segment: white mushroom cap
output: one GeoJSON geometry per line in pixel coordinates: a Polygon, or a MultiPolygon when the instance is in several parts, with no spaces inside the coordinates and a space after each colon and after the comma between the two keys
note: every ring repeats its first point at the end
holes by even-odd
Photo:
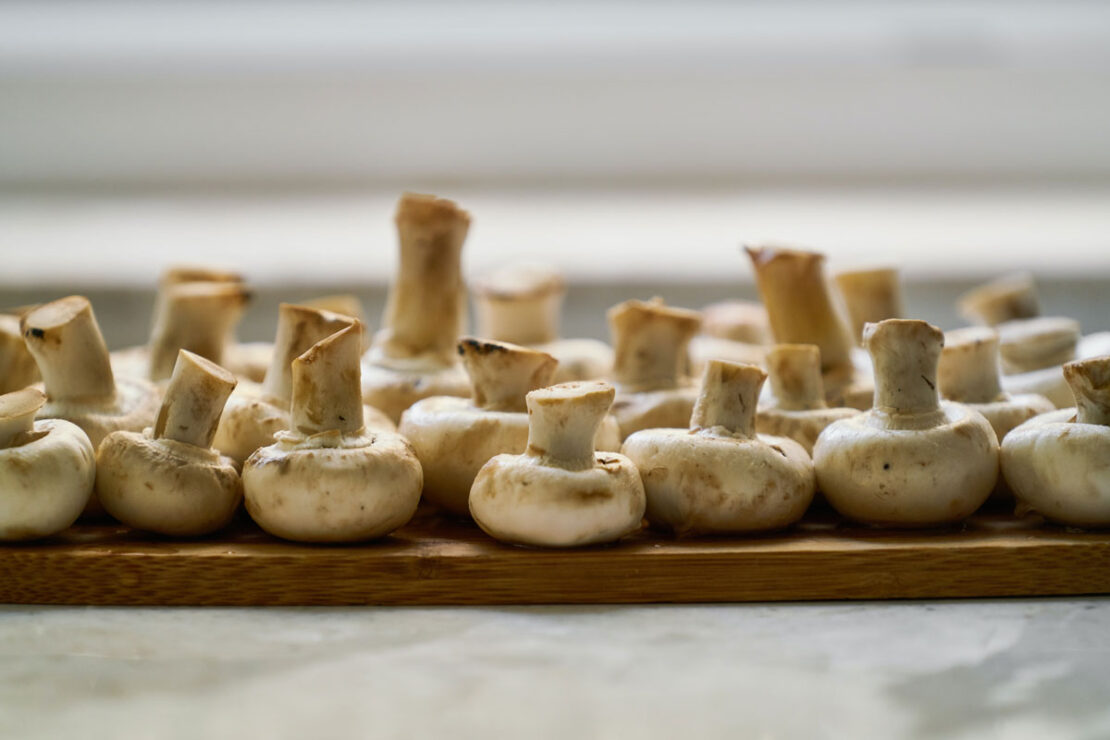
{"type": "Polygon", "coordinates": [[[770,342],[770,330],[767,312],[762,304],[754,301],[734,300],[726,300],[705,306],[701,312],[703,316],[702,331],[707,336],[728,340],[750,345],[762,345],[770,342]]]}
{"type": "Polygon", "coordinates": [[[814,461],[819,489],[841,514],[862,522],[902,527],[929,526],[958,521],[973,513],[989,496],[998,476],[998,442],[985,417],[958,403],[940,402],[936,386],[937,365],[943,342],[943,333],[925,322],[913,320],[889,320],[865,326],[864,339],[875,365],[875,406],[871,411],[832,423],[819,437],[814,448],[814,461]]]}
{"type": "Polygon", "coordinates": [[[756,436],[754,422],[757,399],[766,375],[758,367],[712,360],[706,367],[701,392],[688,429],[652,429],[636,432],[625,441],[622,451],[639,469],[647,496],[647,518],[652,524],[674,530],[680,534],[760,531],[785,527],[800,519],[815,496],[815,482],[812,464],[803,447],[787,438],[756,436]]]}
{"type": "Polygon", "coordinates": [[[1029,508],[1052,520],[1078,526],[1110,526],[1110,356],[1077,361],[1064,366],[1064,373],[1074,393],[1076,407],[1035,417],[1011,431],[1002,444],[1002,473],[1016,497],[1029,508]]]}
{"type": "Polygon", "coordinates": [[[243,475],[246,506],[251,517],[267,532],[286,539],[309,542],[349,542],[381,537],[408,522],[419,502],[423,478],[420,464],[410,444],[397,433],[368,431],[363,427],[359,369],[361,338],[357,322],[314,345],[293,362],[292,430],[278,434],[276,443],[256,450],[244,464],[243,475]]]}
{"type": "Polygon", "coordinates": [[[618,422],[623,437],[644,428],[685,427],[697,397],[697,387],[685,373],[688,343],[700,327],[700,314],[696,311],[665,306],[659,298],[647,302],[635,300],[627,301],[609,309],[608,316],[615,352],[613,376],[618,393],[611,412],[618,422]]]}
{"type": "Polygon", "coordinates": [[[545,547],[570,547],[613,541],[640,528],[645,506],[645,495],[638,471],[626,457],[615,453],[595,453],[593,443],[598,427],[614,399],[614,387],[602,382],[576,382],[533,391],[527,395],[530,424],[528,446],[524,455],[497,455],[482,467],[470,492],[470,512],[481,528],[496,539],[513,543],[545,547]]]}
{"type": "Polygon", "coordinates": [[[1033,277],[1030,273],[1016,273],[1001,277],[972,289],[959,298],[958,305],[961,315],[975,323],[993,326],[1009,321],[1034,318],[1040,315],[1040,303],[1033,277]]]}
{"type": "Polygon", "coordinates": [[[893,267],[848,271],[842,271],[835,276],[835,280],[845,304],[851,324],[853,338],[857,341],[862,340],[862,331],[865,324],[893,318],[903,318],[905,311],[899,271],[893,267]]]}
{"type": "Polygon", "coordinates": [[[104,439],[97,452],[96,490],[102,504],[109,514],[128,526],[172,536],[192,536],[210,533],[226,525],[234,515],[242,498],[242,485],[233,460],[219,455],[211,446],[221,412],[237,381],[230,372],[195,354],[181,349],[154,428],[143,433],[115,432],[104,439]]]}
{"type": "Polygon", "coordinates": [[[94,450],[86,434],[72,423],[62,420],[34,420],[34,416],[47,400],[45,394],[35,388],[27,388],[0,396],[0,541],[17,541],[49,536],[65,529],[77,519],[89,501],[95,475],[94,450]]]}
{"type": "Polygon", "coordinates": [[[841,407],[829,408],[826,403],[821,375],[819,349],[814,345],[777,344],[767,352],[766,361],[772,388],[772,403],[760,409],[756,417],[756,429],[761,434],[789,438],[801,445],[809,455],[818,436],[832,422],[860,414],[857,409],[841,407]]]}

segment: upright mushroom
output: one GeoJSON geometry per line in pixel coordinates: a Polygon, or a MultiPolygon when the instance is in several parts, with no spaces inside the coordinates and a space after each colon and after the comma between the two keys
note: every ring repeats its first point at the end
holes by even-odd
{"type": "Polygon", "coordinates": [[[866,523],[899,527],[933,526],[958,521],[973,513],[989,496],[998,476],[998,442],[992,427],[982,415],[958,403],[939,401],[936,382],[937,366],[943,343],[943,333],[924,321],[892,319],[865,326],[863,337],[875,367],[875,402],[872,411],[832,423],[820,434],[813,449],[818,488],[842,515],[866,523]]]}
{"type": "Polygon", "coordinates": [[[308,542],[350,542],[380,537],[400,527],[412,517],[419,502],[423,478],[421,466],[410,444],[395,432],[371,431],[364,427],[360,385],[361,332],[357,322],[315,344],[292,363],[292,405],[290,430],[278,433],[275,442],[254,452],[244,465],[243,476],[247,512],[264,530],[280,538],[308,542]]]}
{"type": "Polygon", "coordinates": [[[0,393],[7,393],[22,389],[40,380],[35,360],[28,350],[22,335],[19,316],[8,314],[0,314],[0,393]]]}
{"type": "Polygon", "coordinates": [[[1054,521],[1082,527],[1110,526],[1110,356],[1073,362],[1064,366],[1063,372],[1074,393],[1075,407],[1035,417],[1012,430],[1002,444],[1001,466],[1004,477],[1017,498],[1029,508],[1054,521]]]}
{"type": "Polygon", "coordinates": [[[1080,332],[1079,323],[1073,319],[1061,317],[1040,317],[1006,322],[998,325],[1000,358],[1004,375],[1002,379],[1003,389],[1012,394],[1026,394],[1033,393],[1043,395],[1060,409],[1072,404],[1072,393],[1063,373],[1062,365],[1075,359],[1080,332]]]}
{"type": "Polygon", "coordinates": [[[461,273],[461,250],[469,229],[470,216],[453,202],[431,196],[406,193],[401,198],[395,216],[400,248],[400,263],[397,277],[391,287],[382,330],[378,332],[364,359],[362,374],[363,396],[366,403],[380,409],[396,423],[404,410],[422,398],[447,395],[465,397],[469,395],[469,383],[455,356],[455,346],[464,318],[465,295],[461,273]]]}
{"type": "Polygon", "coordinates": [[[754,417],[759,394],[766,376],[758,367],[713,360],[707,365],[689,429],[650,429],[637,432],[626,439],[622,451],[639,469],[647,496],[647,517],[650,523],[684,534],[746,532],[785,528],[802,517],[816,493],[813,466],[803,447],[788,438],[757,436],[754,417]]]}
{"type": "Polygon", "coordinates": [[[1030,273],[1017,273],[1006,275],[976,287],[962,295],[958,301],[958,309],[964,317],[978,324],[989,326],[994,326],[1011,321],[1034,318],[1040,315],[1040,302],[1033,277],[1030,273]]]}
{"type": "Polygon", "coordinates": [[[905,311],[899,272],[896,268],[876,268],[870,269],[838,272],[835,277],[836,282],[844,301],[852,327],[852,336],[855,341],[861,341],[863,328],[866,323],[874,323],[887,319],[904,317],[905,311]]]}
{"type": "Polygon", "coordinates": [[[242,484],[233,460],[220,454],[211,446],[221,412],[237,381],[230,372],[196,354],[180,349],[154,428],[142,432],[114,432],[104,439],[97,452],[96,490],[102,504],[109,514],[128,526],[171,536],[193,536],[207,534],[225,526],[234,515],[242,498],[242,484]]]}
{"type": "Polygon", "coordinates": [[[89,500],[95,477],[94,449],[86,434],[74,424],[60,419],[34,420],[35,415],[46,402],[46,395],[36,388],[25,388],[0,396],[0,541],[17,541],[49,536],[65,529],[77,519],[89,500]]]}
{"type": "Polygon", "coordinates": [[[859,410],[845,407],[829,408],[826,403],[822,384],[819,349],[814,345],[779,344],[768,350],[765,360],[771,382],[772,394],[771,403],[759,409],[756,418],[756,430],[761,434],[789,438],[801,445],[810,456],[817,438],[826,427],[835,421],[860,414],[859,410]]]}
{"type": "Polygon", "coordinates": [[[526,397],[530,421],[528,446],[524,455],[497,454],[480,469],[470,493],[469,504],[474,521],[492,537],[506,542],[543,547],[573,547],[614,541],[639,529],[645,509],[645,491],[636,467],[623,454],[595,452],[593,442],[600,424],[614,399],[614,387],[602,381],[566,383],[530,392],[526,397]]]}
{"type": "Polygon", "coordinates": [[[532,348],[551,355],[558,361],[553,379],[554,383],[604,378],[612,368],[613,351],[606,343],[591,339],[560,339],[560,313],[566,293],[566,284],[561,274],[553,267],[531,264],[520,264],[502,268],[475,281],[472,288],[475,300],[479,336],[532,348]]]}
{"type": "Polygon", "coordinates": [[[685,373],[687,345],[700,326],[700,314],[695,311],[665,306],[660,298],[648,302],[631,300],[610,308],[608,316],[615,352],[613,376],[617,394],[611,412],[617,420],[623,438],[643,428],[686,427],[698,393],[696,385],[685,373]]]}

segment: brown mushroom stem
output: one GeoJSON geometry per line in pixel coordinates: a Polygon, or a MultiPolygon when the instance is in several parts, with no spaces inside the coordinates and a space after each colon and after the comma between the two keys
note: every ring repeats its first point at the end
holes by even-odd
{"type": "Polygon", "coordinates": [[[889,414],[909,416],[924,414],[940,410],[936,379],[937,367],[944,340],[940,330],[924,321],[892,319],[865,326],[863,336],[864,342],[871,355],[875,371],[875,394],[874,407],[889,414]]]}
{"type": "Polygon", "coordinates": [[[723,427],[734,435],[749,438],[755,435],[755,418],[759,394],[767,375],[758,366],[733,363],[712,359],[707,364],[703,374],[702,386],[691,416],[690,429],[695,430],[723,427]]]}
{"type": "Polygon", "coordinates": [[[506,343],[488,342],[468,337],[458,341],[458,352],[472,385],[472,399],[475,406],[484,410],[512,412],[526,412],[526,397],[530,391],[548,386],[557,364],[556,359],[549,354],[506,343]]]}
{"type": "Polygon", "coordinates": [[[358,321],[321,340],[292,362],[293,382],[291,416],[291,428],[307,436],[329,431],[345,433],[358,433],[364,428],[363,409],[361,394],[361,325],[358,321]]]}
{"type": "Polygon", "coordinates": [[[840,272],[835,278],[846,306],[851,324],[853,337],[859,342],[865,324],[892,318],[902,318],[905,311],[900,279],[898,270],[893,268],[840,272]]]}
{"type": "Polygon", "coordinates": [[[648,302],[630,300],[611,308],[608,313],[614,348],[614,363],[613,376],[624,392],[643,392],[677,387],[686,365],[687,346],[700,327],[701,320],[699,312],[665,306],[659,298],[648,302]]]}
{"type": "Polygon", "coordinates": [[[470,216],[451,201],[431,196],[405,193],[399,202],[395,217],[400,247],[400,263],[396,279],[391,287],[385,314],[384,327],[374,340],[386,365],[389,361],[428,357],[444,365],[452,364],[465,301],[461,272],[461,252],[470,224],[470,216]]]}
{"type": "Polygon", "coordinates": [[[816,344],[820,351],[823,373],[851,367],[850,351],[852,346],[845,321],[833,302],[824,272],[824,255],[815,252],[769,246],[745,248],[754,266],[757,286],[767,311],[775,343],[816,344]]]}
{"type": "Polygon", "coordinates": [[[249,293],[241,283],[229,282],[190,282],[167,287],[159,304],[150,343],[150,379],[155,381],[167,378],[173,373],[179,350],[187,350],[218,364],[223,363],[223,353],[250,297],[249,293]]]}
{"type": "Polygon", "coordinates": [[[615,387],[603,382],[573,382],[532,391],[526,397],[529,419],[529,434],[526,454],[540,458],[543,464],[572,471],[592,469],[596,463],[594,441],[599,425],[611,406],[615,396],[615,387]]]}
{"type": "Polygon", "coordinates": [[[292,362],[318,342],[343,329],[358,324],[356,320],[346,316],[292,304],[283,304],[279,306],[278,324],[271,363],[263,382],[263,390],[272,397],[287,402],[291,399],[293,390],[293,379],[292,362]]]}
{"type": "Polygon", "coordinates": [[[211,361],[182,348],[179,353],[154,426],[154,438],[159,439],[169,439],[206,449],[210,448],[226,401],[237,384],[237,380],[233,374],[211,361]]]}
{"type": "Polygon", "coordinates": [[[562,276],[556,269],[539,265],[515,265],[495,272],[475,282],[473,290],[475,297],[479,334],[496,340],[523,345],[543,344],[557,340],[560,333],[560,316],[566,289],[562,276]]]}
{"type": "Polygon", "coordinates": [[[71,296],[38,307],[25,315],[21,321],[21,328],[28,349],[34,357],[41,373],[47,395],[53,401],[83,398],[107,398],[115,394],[115,384],[108,350],[88,300],[80,296],[71,296]]]}
{"type": "Polygon", "coordinates": [[[5,393],[21,389],[37,381],[39,377],[37,366],[33,357],[28,350],[20,329],[20,319],[17,315],[0,314],[0,393],[5,393]]]}
{"type": "Polygon", "coordinates": [[[1110,357],[1103,356],[1070,363],[1063,367],[1064,375],[1075,397],[1077,411],[1075,420],[1079,423],[1110,426],[1110,357]]]}
{"type": "Polygon", "coordinates": [[[815,345],[801,344],[781,344],[775,346],[766,353],[765,360],[773,394],[778,408],[785,410],[814,410],[827,408],[820,365],[820,351],[815,345]]]}
{"type": "Polygon", "coordinates": [[[963,403],[985,404],[1001,400],[1004,394],[1001,387],[998,349],[999,343],[997,332],[987,327],[974,327],[950,332],[945,336],[945,344],[939,360],[937,376],[940,392],[944,398],[963,403]]]}
{"type": "Polygon", "coordinates": [[[41,391],[35,388],[25,388],[9,393],[0,395],[0,449],[7,449],[13,446],[18,438],[33,431],[34,418],[36,413],[46,404],[46,395],[41,391]]]}
{"type": "Polygon", "coordinates": [[[1032,318],[1040,316],[1040,303],[1032,275],[1027,272],[1004,276],[972,289],[959,298],[958,305],[961,314],[972,321],[989,326],[995,326],[1008,321],[1032,318]]]}

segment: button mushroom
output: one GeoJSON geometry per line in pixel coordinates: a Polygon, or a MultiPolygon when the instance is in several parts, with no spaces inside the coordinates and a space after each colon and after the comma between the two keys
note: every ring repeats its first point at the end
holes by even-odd
{"type": "Polygon", "coordinates": [[[995,326],[1010,321],[1033,318],[1040,315],[1040,302],[1033,277],[1030,273],[1016,273],[998,278],[968,291],[958,299],[958,309],[962,316],[975,323],[988,326],[995,326]]]}
{"type": "Polygon", "coordinates": [[[614,388],[605,382],[596,381],[561,384],[530,392],[526,398],[530,421],[528,445],[524,455],[497,454],[480,469],[470,493],[470,512],[480,527],[496,539],[512,543],[544,547],[572,547],[613,541],[640,529],[645,508],[645,494],[638,470],[626,457],[615,452],[595,453],[593,442],[599,426],[614,399],[614,388]]]}
{"type": "Polygon", "coordinates": [[[647,496],[647,517],[650,523],[684,534],[745,532],[778,529],[788,526],[802,517],[815,495],[815,482],[812,462],[802,446],[786,438],[756,435],[754,419],[758,397],[766,375],[757,367],[714,360],[706,366],[701,389],[688,429],[652,429],[636,432],[625,441],[622,452],[639,468],[647,496]]]}
{"type": "Polygon", "coordinates": [[[707,305],[702,311],[701,333],[690,339],[688,355],[691,375],[699,375],[711,359],[720,359],[745,364],[762,364],[769,333],[766,310],[761,304],[748,301],[730,300],[707,305]]]}
{"type": "Polygon", "coordinates": [[[46,401],[46,395],[35,387],[0,395],[0,541],[19,541],[49,536],[65,529],[75,521],[84,509],[92,493],[95,476],[94,449],[87,435],[74,424],[60,419],[33,420],[46,401]]]}
{"type": "Polygon", "coordinates": [[[1036,393],[1044,396],[1059,408],[1071,406],[1073,397],[1062,371],[1063,364],[1075,359],[1080,332],[1079,323],[1072,319],[1061,317],[1041,317],[1007,322],[995,326],[999,334],[1001,363],[1003,372],[1002,385],[1007,392],[1014,394],[1036,393]]]}
{"type": "Polygon", "coordinates": [[[811,455],[816,438],[827,426],[835,421],[860,414],[859,410],[845,407],[831,408],[826,405],[821,377],[819,349],[814,345],[783,345],[774,345],[768,352],[765,360],[771,383],[773,402],[759,409],[756,418],[756,429],[761,434],[790,438],[799,444],[811,455]]]}
{"type": "Polygon", "coordinates": [[[566,286],[562,276],[555,268],[541,265],[527,264],[502,268],[475,281],[473,286],[479,335],[496,340],[529,347],[550,354],[558,360],[553,383],[607,378],[612,366],[613,350],[605,343],[591,339],[561,339],[559,329],[560,313],[566,293],[566,286]]]}
{"type": "Polygon", "coordinates": [[[351,542],[383,536],[406,523],[413,516],[421,495],[422,475],[420,463],[408,442],[397,433],[368,431],[364,426],[360,387],[361,328],[355,323],[316,344],[293,362],[291,430],[279,433],[274,444],[255,450],[243,467],[243,479],[247,512],[264,530],[280,538],[308,542],[351,542]]]}
{"type": "Polygon", "coordinates": [[[861,339],[864,325],[892,318],[902,318],[905,312],[900,279],[898,270],[894,268],[877,268],[864,270],[843,271],[835,275],[835,279],[846,307],[852,328],[852,337],[858,343],[861,339]]]}
{"type": "Polygon", "coordinates": [[[39,380],[39,375],[36,363],[26,346],[20,327],[20,319],[17,315],[0,314],[0,393],[7,393],[25,388],[39,380]]]}
{"type": "Polygon", "coordinates": [[[998,444],[993,429],[982,415],[960,404],[939,401],[936,385],[937,366],[944,334],[924,321],[892,319],[865,326],[863,338],[875,365],[875,401],[873,410],[832,424],[823,431],[813,448],[818,487],[842,515],[865,523],[903,527],[930,526],[959,521],[974,512],[989,496],[998,476],[998,444]]]}
{"type": "Polygon", "coordinates": [[[630,300],[611,308],[608,315],[615,350],[614,377],[617,395],[611,411],[618,421],[623,439],[639,429],[687,426],[697,395],[697,386],[685,373],[687,345],[700,326],[700,315],[695,311],[665,306],[659,298],[648,302],[630,300]]]}
{"type": "Polygon", "coordinates": [[[386,310],[383,329],[377,333],[364,360],[362,374],[364,401],[381,410],[397,423],[402,412],[421,398],[444,395],[467,397],[470,391],[468,381],[455,356],[455,347],[464,319],[465,294],[462,281],[460,260],[462,247],[468,233],[470,216],[453,202],[431,196],[406,193],[400,200],[395,217],[400,247],[399,273],[391,288],[386,310]]]}
{"type": "Polygon", "coordinates": [[[96,492],[107,512],[127,526],[171,536],[193,536],[206,534],[222,528],[232,519],[242,498],[242,485],[233,460],[218,453],[211,446],[221,412],[237,381],[230,372],[195,354],[181,349],[154,427],[143,432],[114,432],[104,439],[97,452],[96,492]]]}
{"type": "Polygon", "coordinates": [[[1110,356],[1073,362],[1064,366],[1063,372],[1074,394],[1075,407],[1035,417],[1012,430],[1003,442],[1001,460],[1003,476],[1017,498],[1029,508],[1056,522],[1083,527],[1110,526],[1110,356]]]}

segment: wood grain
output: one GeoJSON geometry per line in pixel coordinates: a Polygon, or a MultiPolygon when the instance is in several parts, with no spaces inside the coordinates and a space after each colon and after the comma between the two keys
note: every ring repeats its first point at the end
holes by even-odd
{"type": "Polygon", "coordinates": [[[20,546],[0,546],[0,602],[31,604],[154,605],[562,604],[763,601],[1019,596],[1110,593],[1110,533],[1069,531],[999,514],[980,514],[958,529],[917,532],[879,531],[848,526],[820,511],[789,532],[759,537],[680,540],[647,532],[613,546],[567,551],[545,551],[499,545],[473,526],[422,513],[408,526],[380,542],[356,546],[304,546],[280,542],[242,520],[218,538],[174,542],[136,533],[116,524],[80,525],[51,540],[20,546]]]}

